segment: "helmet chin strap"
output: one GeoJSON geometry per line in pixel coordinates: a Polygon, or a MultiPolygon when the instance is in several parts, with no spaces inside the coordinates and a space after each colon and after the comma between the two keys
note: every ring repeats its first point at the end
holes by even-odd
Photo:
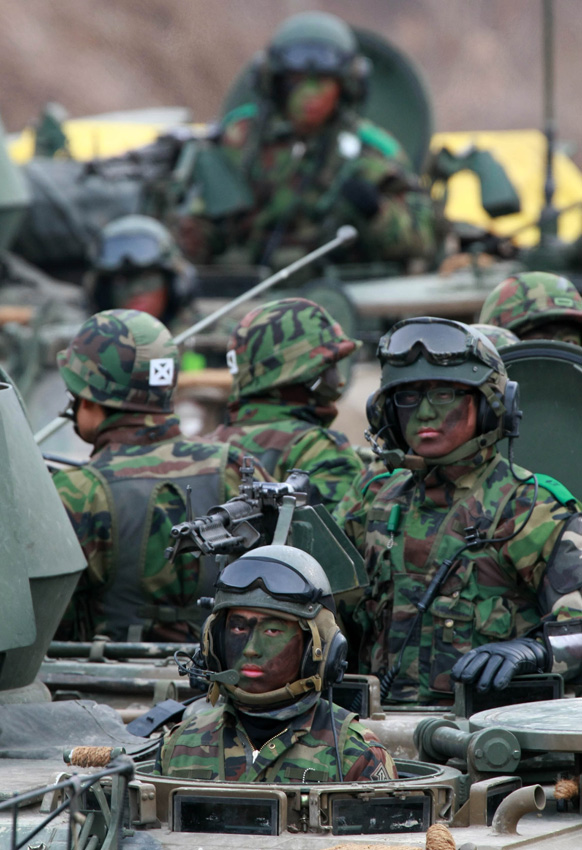
{"type": "Polygon", "coordinates": [[[499,428],[495,430],[473,438],[446,455],[434,458],[426,458],[412,453],[406,453],[401,449],[380,450],[379,455],[390,471],[397,469],[407,469],[413,471],[423,471],[435,466],[447,466],[471,457],[479,451],[492,445],[500,439],[499,428]]]}

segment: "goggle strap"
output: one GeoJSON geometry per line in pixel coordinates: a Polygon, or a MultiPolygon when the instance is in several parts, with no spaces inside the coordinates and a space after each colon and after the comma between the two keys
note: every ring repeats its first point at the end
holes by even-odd
{"type": "Polygon", "coordinates": [[[318,628],[314,620],[307,620],[306,622],[311,632],[312,638],[312,660],[315,662],[320,662],[323,658],[323,651],[320,633],[318,628]]]}

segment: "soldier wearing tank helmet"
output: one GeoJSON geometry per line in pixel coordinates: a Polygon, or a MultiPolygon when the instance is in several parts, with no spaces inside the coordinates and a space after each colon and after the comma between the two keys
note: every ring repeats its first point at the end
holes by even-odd
{"type": "Polygon", "coordinates": [[[230,249],[232,258],[280,268],[332,237],[340,225],[353,224],[361,234],[354,246],[344,249],[342,261],[408,261],[411,257],[432,258],[435,250],[434,219],[430,198],[424,193],[403,149],[393,136],[356,113],[365,96],[369,61],[359,53],[357,41],[350,27],[338,17],[320,12],[307,12],[285,20],[253,69],[259,104],[245,104],[231,111],[223,121],[220,149],[236,173],[241,175],[251,200],[237,215],[214,223],[200,193],[181,222],[180,245],[193,262],[207,262],[230,249]]]}
{"type": "Polygon", "coordinates": [[[381,388],[369,399],[367,411],[376,451],[389,467],[384,479],[346,496],[337,513],[341,525],[366,559],[371,584],[353,614],[364,635],[360,660],[362,670],[379,675],[384,700],[429,703],[451,701],[454,680],[475,684],[479,692],[505,688],[515,675],[554,670],[571,679],[580,676],[582,649],[578,627],[582,616],[582,517],[579,504],[562,485],[545,475],[534,475],[502,457],[496,445],[501,438],[517,435],[519,419],[518,386],[508,379],[504,365],[493,345],[477,331],[456,321],[423,317],[399,322],[380,341],[378,353],[382,368],[381,388]]]}
{"type": "MultiPolygon", "coordinates": [[[[190,484],[193,515],[205,515],[209,508],[239,494],[242,454],[231,446],[183,440],[173,402],[178,370],[178,352],[165,325],[142,311],[118,309],[101,312],[89,318],[58,358],[58,366],[70,396],[69,416],[74,420],[77,433],[93,447],[90,461],[79,469],[58,471],[53,478],[89,563],[75,596],[73,607],[62,624],[60,637],[89,640],[95,633],[106,634],[115,640],[188,640],[198,635],[201,616],[195,600],[211,588],[216,569],[212,563],[194,561],[170,563],[163,558],[172,525],[186,518],[186,486],[190,484]]],[[[268,478],[257,463],[257,478],[268,478]]]]}
{"type": "Polygon", "coordinates": [[[155,219],[144,215],[128,215],[109,222],[101,232],[95,249],[92,267],[85,277],[83,282],[91,313],[120,308],[140,310],[149,313],[168,325],[185,324],[184,312],[188,314],[188,325],[197,288],[195,269],[182,255],[168,229],[155,219]]]}
{"type": "Polygon", "coordinates": [[[311,503],[321,502],[330,510],[339,502],[351,481],[364,467],[344,433],[329,428],[338,413],[334,403],[342,394],[343,381],[337,363],[350,355],[362,344],[346,336],[342,329],[322,307],[304,298],[288,298],[268,303],[249,312],[235,329],[228,342],[227,360],[233,379],[228,405],[226,424],[218,427],[210,437],[236,445],[256,457],[276,480],[284,480],[292,469],[299,468],[310,473],[311,503]]]}
{"type": "Polygon", "coordinates": [[[212,684],[208,697],[212,707],[195,712],[167,736],[158,759],[157,772],[181,779],[218,779],[227,781],[296,783],[301,784],[334,781],[385,780],[396,777],[394,762],[384,747],[351,713],[329,701],[332,685],[343,677],[347,646],[334,618],[335,607],[329,582],[323,569],[311,555],[289,546],[269,545],[252,550],[224,568],[217,578],[214,608],[204,627],[202,639],[203,667],[212,684]]]}
{"type": "Polygon", "coordinates": [[[567,342],[577,345],[582,345],[582,298],[573,284],[565,277],[545,272],[525,272],[510,277],[500,283],[489,295],[485,301],[481,310],[479,321],[510,330],[518,336],[520,340],[545,339],[567,342]]]}

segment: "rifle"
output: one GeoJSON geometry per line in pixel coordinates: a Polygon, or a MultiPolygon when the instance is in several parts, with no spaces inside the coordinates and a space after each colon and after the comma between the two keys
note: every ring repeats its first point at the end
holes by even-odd
{"type": "MultiPolygon", "coordinates": [[[[172,527],[171,533],[172,544],[165,551],[165,557],[171,561],[184,553],[195,556],[215,555],[220,569],[230,560],[259,545],[277,544],[294,546],[309,553],[321,563],[328,576],[334,595],[360,590],[368,584],[362,557],[332,518],[324,505],[308,505],[309,474],[301,470],[292,470],[284,483],[260,482],[254,479],[254,466],[250,457],[245,457],[241,471],[242,482],[239,488],[239,495],[223,504],[211,508],[206,516],[192,518],[189,494],[187,500],[187,520],[172,527]]],[[[201,598],[198,603],[202,607],[212,607],[213,599],[201,598]]]]}

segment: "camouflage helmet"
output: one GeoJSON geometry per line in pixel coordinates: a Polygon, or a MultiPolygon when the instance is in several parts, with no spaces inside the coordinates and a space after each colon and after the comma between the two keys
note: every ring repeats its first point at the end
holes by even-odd
{"type": "MultiPolygon", "coordinates": [[[[377,353],[382,369],[380,389],[369,398],[367,412],[372,432],[379,434],[383,429],[392,443],[405,451],[408,447],[401,432],[397,416],[392,413],[391,395],[396,388],[407,383],[436,380],[459,383],[476,388],[484,397],[483,410],[479,415],[479,442],[482,447],[506,436],[505,399],[508,379],[504,363],[493,344],[478,330],[459,322],[442,318],[420,317],[400,321],[380,340],[377,353]]],[[[518,388],[512,381],[512,388],[518,388]]]]}
{"type": "Polygon", "coordinates": [[[313,11],[296,15],[284,21],[274,35],[260,64],[259,85],[269,96],[274,94],[273,79],[288,72],[318,74],[337,77],[341,82],[344,95],[350,100],[360,100],[365,94],[365,80],[369,73],[368,59],[360,55],[357,40],[350,26],[340,18],[332,14],[313,11]]]}
{"type": "Polygon", "coordinates": [[[57,360],[60,372],[69,391],[75,396],[90,400],[109,408],[146,413],[170,413],[173,409],[173,394],[178,372],[178,352],[167,328],[150,314],[135,310],[115,309],[95,314],[86,320],[65,351],[58,352],[57,360]]]}
{"type": "Polygon", "coordinates": [[[226,690],[239,702],[256,706],[288,702],[290,698],[298,698],[311,691],[319,691],[342,677],[347,650],[347,645],[335,621],[335,605],[329,579],[319,562],[307,552],[290,546],[273,544],[251,550],[224,568],[216,579],[216,592],[212,614],[206,622],[202,637],[202,648],[208,667],[212,670],[223,671],[226,665],[224,655],[224,637],[227,610],[234,608],[262,609],[298,622],[306,636],[298,680],[278,690],[260,694],[250,694],[237,687],[227,685],[226,690]]]}
{"type": "Polygon", "coordinates": [[[503,347],[516,344],[520,342],[519,337],[510,330],[506,328],[484,323],[473,323],[470,327],[482,333],[498,350],[503,347]]]}
{"type": "Polygon", "coordinates": [[[290,385],[309,384],[330,366],[348,356],[361,346],[361,342],[349,338],[324,308],[313,302],[302,298],[288,298],[268,303],[249,312],[241,321],[229,339],[227,350],[227,363],[234,378],[229,400],[236,401],[242,397],[266,394],[274,388],[290,385]]]}
{"type": "Polygon", "coordinates": [[[582,298],[572,283],[565,277],[545,272],[525,272],[510,277],[500,283],[488,296],[483,305],[479,318],[479,322],[507,328],[520,336],[538,325],[560,320],[582,324],[582,298]]]}

